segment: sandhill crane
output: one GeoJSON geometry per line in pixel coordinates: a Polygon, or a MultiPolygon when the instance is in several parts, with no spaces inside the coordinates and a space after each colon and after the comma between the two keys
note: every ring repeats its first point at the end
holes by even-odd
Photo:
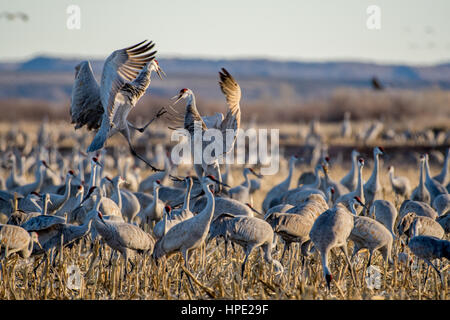
{"type": "Polygon", "coordinates": [[[163,218],[163,210],[164,204],[159,198],[159,191],[161,184],[159,180],[154,181],[153,194],[153,201],[145,210],[140,213],[141,223],[141,227],[144,227],[146,225],[150,226],[151,223],[155,223],[159,221],[163,218]]]}
{"type": "Polygon", "coordinates": [[[153,232],[156,238],[156,239],[160,239],[168,230],[177,224],[185,220],[192,218],[195,215],[188,209],[189,199],[187,206],[185,201],[185,203],[182,210],[172,210],[170,206],[165,206],[165,212],[163,212],[163,220],[158,221],[153,228],[153,232]]]}
{"type": "Polygon", "coordinates": [[[55,215],[62,216],[67,213],[70,213],[80,205],[82,201],[84,193],[84,189],[83,185],[79,185],[78,184],[76,193],[69,198],[61,208],[55,214],[55,215]]]}
{"type": "MultiPolygon", "coordinates": [[[[283,273],[284,269],[279,261],[273,259],[271,254],[272,252],[274,233],[270,225],[265,221],[255,217],[241,216],[236,216],[226,213],[224,213],[219,216],[211,223],[209,239],[212,239],[220,236],[224,238],[226,243],[229,241],[235,242],[243,247],[245,254],[245,258],[241,267],[241,277],[243,277],[245,269],[245,266],[249,256],[254,248],[261,247],[264,252],[264,260],[268,263],[273,264],[276,270],[276,274],[283,273]]],[[[228,254],[225,250],[225,256],[228,254]]]]}
{"type": "Polygon", "coordinates": [[[416,236],[410,239],[408,246],[412,253],[418,257],[422,259],[437,272],[440,278],[442,284],[444,287],[444,282],[443,277],[441,273],[438,269],[432,262],[432,260],[437,259],[441,259],[445,258],[450,261],[450,241],[444,240],[430,236],[420,235],[422,236],[416,236]]]}
{"type": "Polygon", "coordinates": [[[425,157],[425,170],[426,176],[425,181],[425,185],[428,190],[430,194],[430,203],[433,203],[434,199],[441,194],[448,194],[448,193],[445,187],[435,180],[431,178],[429,169],[428,160],[428,154],[426,154],[425,157]]]}
{"type": "Polygon", "coordinates": [[[127,274],[127,264],[129,260],[132,267],[131,272],[132,272],[135,266],[131,259],[135,254],[135,252],[151,252],[154,247],[155,241],[153,237],[138,227],[132,224],[124,222],[110,221],[104,219],[100,211],[97,213],[101,221],[94,220],[94,226],[103,239],[112,249],[120,252],[125,261],[125,277],[127,274]]]}
{"type": "MultiPolygon", "coordinates": [[[[215,204],[214,208],[213,219],[217,218],[220,214],[224,213],[228,213],[238,215],[253,216],[253,211],[245,204],[233,199],[219,197],[215,197],[215,204]]],[[[207,204],[207,197],[203,196],[203,197],[197,200],[191,207],[191,212],[199,212],[204,209],[207,204]]]]}
{"type": "Polygon", "coordinates": [[[389,177],[393,191],[398,196],[400,196],[408,199],[411,193],[411,189],[410,182],[408,178],[403,176],[394,176],[394,166],[389,166],[388,170],[389,172],[389,177]]]}
{"type": "Polygon", "coordinates": [[[127,139],[130,151],[133,155],[143,161],[154,170],[158,171],[149,162],[136,152],[131,143],[130,128],[143,132],[154,119],[162,115],[164,111],[160,110],[156,116],[144,128],[138,128],[131,124],[127,119],[129,113],[144,94],[150,83],[152,71],[156,71],[162,80],[160,65],[154,58],[157,51],[150,52],[155,44],[146,40],[135,45],[115,51],[106,59],[103,69],[100,86],[95,79],[89,61],[83,61],[75,67],[75,79],[73,87],[70,111],[72,122],[76,124],[75,129],[87,126],[88,130],[99,129],[87,151],[91,152],[102,148],[107,139],[119,132],[127,139]]]}
{"type": "Polygon", "coordinates": [[[371,175],[368,181],[364,185],[364,195],[365,203],[369,209],[373,202],[374,201],[383,197],[381,193],[382,189],[379,178],[379,156],[384,154],[384,149],[381,147],[375,147],[373,151],[374,159],[374,167],[371,175]]]}
{"type": "Polygon", "coordinates": [[[411,195],[411,200],[416,201],[420,201],[428,203],[430,203],[431,196],[425,185],[425,156],[421,154],[420,159],[420,171],[419,184],[413,191],[411,195]]]}
{"type": "MultiPolygon", "coordinates": [[[[285,244],[281,260],[283,259],[285,252],[289,249],[292,242],[298,242],[301,247],[302,256],[302,260],[304,263],[304,256],[308,255],[308,250],[310,242],[310,236],[309,234],[315,220],[320,214],[328,209],[327,205],[324,211],[322,206],[318,208],[310,203],[301,208],[297,209],[295,213],[284,213],[274,212],[269,215],[266,215],[265,219],[271,226],[274,232],[278,234],[284,241],[285,244]]],[[[294,210],[293,208],[288,211],[294,210]]]]}
{"type": "Polygon", "coordinates": [[[7,163],[10,164],[11,168],[11,172],[7,179],[6,180],[6,188],[8,189],[12,189],[23,185],[26,184],[26,180],[24,176],[19,176],[17,173],[16,157],[13,152],[10,152],[7,156],[7,163]]]}
{"type": "Polygon", "coordinates": [[[234,181],[232,173],[230,164],[228,163],[226,163],[225,166],[225,171],[222,175],[222,182],[231,186],[232,185],[234,184],[234,181]]]}
{"type": "Polygon", "coordinates": [[[446,214],[439,216],[436,220],[442,227],[444,230],[446,234],[450,233],[450,212],[447,212],[446,214]]]}
{"type": "MultiPolygon", "coordinates": [[[[222,152],[219,154],[212,154],[212,159],[207,161],[202,156],[202,164],[195,164],[194,168],[199,179],[204,175],[212,175],[221,181],[220,166],[219,168],[218,158],[233,150],[235,140],[236,140],[237,131],[240,127],[240,123],[241,113],[240,108],[241,90],[239,85],[227,70],[222,68],[219,74],[220,79],[219,84],[222,92],[226,98],[228,107],[226,117],[219,113],[209,117],[201,117],[197,109],[193,92],[189,89],[185,88],[180,91],[173,104],[174,105],[182,99],[186,99],[187,101],[184,113],[179,113],[171,107],[168,113],[173,113],[171,118],[174,122],[175,126],[182,127],[190,133],[191,150],[195,150],[194,146],[197,142],[202,144],[202,151],[210,142],[202,141],[194,141],[194,128],[199,129],[204,133],[207,130],[212,128],[220,130],[224,138],[222,152]],[[231,137],[227,132],[233,130],[234,134],[231,137]],[[183,121],[183,126],[179,123],[183,121]]],[[[191,153],[192,158],[195,155],[191,153]]],[[[220,184],[218,189],[221,190],[220,184]]]]}
{"type": "Polygon", "coordinates": [[[250,181],[248,176],[250,173],[256,176],[257,177],[262,178],[262,176],[261,175],[256,173],[252,168],[244,168],[243,173],[245,181],[240,185],[235,187],[228,190],[228,194],[230,198],[234,199],[243,203],[251,202],[250,199],[250,181]]]}
{"type": "Polygon", "coordinates": [[[29,258],[32,252],[34,243],[36,243],[40,246],[37,233],[33,232],[28,232],[21,227],[12,225],[0,225],[0,245],[5,248],[4,255],[2,256],[7,257],[12,254],[17,252],[22,258],[29,258]]]}
{"type": "Polygon", "coordinates": [[[298,157],[294,155],[290,158],[289,163],[289,173],[287,177],[284,181],[273,187],[272,188],[271,190],[267,192],[265,199],[263,201],[262,208],[263,212],[268,212],[266,211],[270,209],[271,202],[275,199],[279,198],[285,194],[289,189],[291,182],[292,177],[294,168],[297,161],[298,161],[298,157]]]}
{"type": "Polygon", "coordinates": [[[324,212],[315,220],[310,232],[310,238],[321,256],[323,272],[329,290],[330,288],[330,283],[333,278],[328,266],[328,258],[330,250],[336,247],[339,247],[345,255],[346,261],[350,270],[354,284],[356,285],[356,281],[354,276],[353,269],[350,262],[347,251],[347,240],[353,228],[354,223],[354,219],[352,215],[343,204],[336,204],[334,207],[324,212]]]}
{"type": "Polygon", "coordinates": [[[117,204],[123,215],[126,220],[131,223],[136,215],[140,212],[140,204],[137,198],[131,191],[120,188],[121,184],[125,182],[125,181],[121,176],[117,176],[112,179],[106,177],[108,181],[112,183],[113,187],[113,192],[110,198],[117,204]]]}
{"type": "Polygon", "coordinates": [[[450,211],[450,195],[448,194],[441,194],[435,198],[432,204],[433,207],[437,212],[439,216],[443,215],[450,211]]]}
{"type": "Polygon", "coordinates": [[[381,223],[390,231],[394,239],[396,238],[394,231],[394,227],[396,219],[398,215],[397,209],[395,207],[390,201],[386,200],[375,200],[370,208],[369,212],[369,216],[381,223]]]}
{"type": "Polygon", "coordinates": [[[65,223],[55,223],[45,228],[41,228],[34,231],[38,234],[41,245],[40,249],[35,247],[33,251],[33,255],[37,255],[45,253],[54,248],[58,250],[62,247],[67,246],[87,235],[91,230],[92,220],[97,216],[92,214],[87,217],[82,225],[73,225],[65,223]]]}
{"type": "Polygon", "coordinates": [[[290,204],[281,204],[276,206],[275,206],[269,209],[264,215],[264,221],[268,215],[269,216],[272,212],[273,213],[277,212],[284,213],[290,209],[295,207],[294,206],[290,204]]]}
{"type": "Polygon", "coordinates": [[[428,217],[419,216],[412,212],[410,212],[403,217],[400,221],[397,227],[400,236],[404,234],[409,237],[420,235],[426,235],[441,238],[445,235],[445,232],[441,225],[436,221],[428,217]]]}
{"type": "Polygon", "coordinates": [[[95,186],[91,187],[79,206],[68,214],[68,222],[82,224],[88,212],[95,208],[95,204],[100,200],[100,209],[105,215],[110,216],[122,216],[121,210],[118,206],[112,199],[102,196],[102,193],[99,187],[95,186]]]}
{"type": "Polygon", "coordinates": [[[335,203],[343,203],[347,208],[351,208],[349,206],[350,201],[355,198],[353,197],[359,197],[359,198],[364,204],[365,198],[364,199],[363,179],[363,175],[364,159],[360,158],[357,163],[358,169],[358,176],[357,185],[354,191],[348,193],[343,195],[336,199],[335,203]]]}
{"type": "Polygon", "coordinates": [[[424,202],[418,201],[405,200],[400,207],[399,212],[399,218],[401,219],[405,215],[408,213],[413,212],[417,215],[420,216],[425,216],[430,218],[434,220],[438,217],[438,215],[434,209],[428,204],[424,202]]]}
{"type": "Polygon", "coordinates": [[[44,171],[46,168],[51,170],[50,168],[45,161],[40,161],[36,167],[35,176],[35,181],[29,184],[28,184],[11,189],[10,192],[16,192],[21,194],[25,196],[34,191],[38,192],[41,187],[43,183],[43,179],[44,171]]]}
{"type": "Polygon", "coordinates": [[[351,157],[352,162],[352,166],[350,172],[340,180],[340,183],[345,186],[350,190],[353,191],[357,187],[358,181],[358,156],[361,154],[356,150],[352,150],[351,157]]]}
{"type": "Polygon", "coordinates": [[[332,195],[332,201],[334,202],[341,196],[350,192],[350,190],[342,184],[340,182],[334,181],[329,177],[329,157],[326,157],[324,162],[323,165],[323,171],[325,175],[325,181],[324,185],[321,185],[320,187],[322,191],[326,192],[327,188],[330,187],[334,189],[334,193],[332,195]]]}
{"type": "Polygon", "coordinates": [[[72,180],[74,177],[74,172],[70,169],[66,176],[66,180],[65,185],[66,186],[65,191],[63,195],[57,194],[49,194],[50,198],[50,205],[48,208],[48,212],[51,214],[55,213],[62,208],[67,201],[70,197],[71,189],[71,184],[72,180]]]}
{"type": "MultiPolygon", "coordinates": [[[[354,247],[352,258],[362,249],[367,248],[369,251],[369,257],[367,267],[370,266],[374,250],[379,250],[381,253],[385,262],[393,263],[391,258],[391,254],[393,242],[393,235],[383,224],[371,218],[362,216],[357,216],[355,211],[352,210],[355,215],[354,218],[354,225],[349,237],[349,240],[353,241],[354,247]]],[[[354,205],[358,203],[364,205],[356,196],[350,205],[352,209],[354,209],[354,205]]]]}
{"type": "Polygon", "coordinates": [[[449,169],[450,157],[450,148],[447,148],[447,150],[445,158],[441,172],[437,175],[432,178],[441,184],[441,185],[446,186],[450,181],[450,173],[449,169]]]}
{"type": "Polygon", "coordinates": [[[183,221],[177,224],[165,233],[163,237],[158,240],[155,244],[152,257],[157,260],[164,256],[169,256],[177,252],[182,254],[186,268],[189,269],[188,264],[190,256],[193,250],[200,247],[204,243],[209,231],[214,211],[215,201],[214,196],[210,188],[214,187],[217,181],[214,176],[209,175],[202,178],[202,188],[206,195],[207,199],[207,203],[204,209],[198,214],[189,219],[183,221]]]}
{"type": "MultiPolygon", "coordinates": [[[[349,113],[348,111],[344,113],[344,119],[342,123],[341,130],[341,137],[343,138],[347,138],[347,139],[351,137],[352,131],[350,119],[350,111],[349,113]]],[[[350,189],[348,190],[352,190],[355,189],[350,187],[350,186],[346,186],[350,189]]],[[[342,184],[342,181],[341,182],[342,184]]]]}

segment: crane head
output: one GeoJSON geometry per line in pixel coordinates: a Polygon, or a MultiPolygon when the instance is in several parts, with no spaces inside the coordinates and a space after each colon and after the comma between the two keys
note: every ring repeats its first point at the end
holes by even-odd
{"type": "Polygon", "coordinates": [[[155,58],[151,63],[151,64],[157,73],[160,79],[163,80],[162,75],[160,74],[163,74],[166,78],[167,76],[163,70],[161,68],[157,60],[155,58]]]}
{"type": "Polygon", "coordinates": [[[180,90],[179,94],[171,98],[172,100],[176,99],[175,100],[173,104],[174,105],[182,99],[186,98],[188,95],[193,94],[191,90],[187,88],[184,88],[180,90]]]}
{"type": "Polygon", "coordinates": [[[75,174],[73,170],[69,170],[68,173],[69,175],[74,176],[75,174]]]}
{"type": "Polygon", "coordinates": [[[103,218],[103,214],[99,211],[98,210],[97,214],[100,220],[106,225],[106,224],[103,218]]]}
{"type": "Polygon", "coordinates": [[[172,209],[171,210],[171,206],[170,205],[166,205],[164,208],[164,209],[166,212],[166,213],[170,214],[172,209]]]}
{"type": "Polygon", "coordinates": [[[363,166],[364,164],[364,159],[363,158],[359,158],[358,163],[359,161],[359,164],[363,166]]]}
{"type": "Polygon", "coordinates": [[[88,192],[80,204],[80,205],[82,204],[90,197],[97,187],[96,186],[92,186],[89,190],[88,192]]]}
{"type": "Polygon", "coordinates": [[[382,155],[386,152],[385,151],[383,147],[379,146],[375,148],[378,149],[378,153],[382,155]]]}

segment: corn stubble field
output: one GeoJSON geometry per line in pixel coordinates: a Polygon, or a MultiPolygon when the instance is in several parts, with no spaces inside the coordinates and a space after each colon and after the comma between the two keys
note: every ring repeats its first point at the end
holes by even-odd
{"type": "MultiPolygon", "coordinates": [[[[283,244],[279,239],[272,255],[284,265],[284,273],[276,276],[272,266],[264,262],[260,249],[254,250],[249,258],[243,279],[240,275],[241,264],[245,256],[243,250],[236,244],[234,250],[229,247],[228,256],[224,257],[224,243],[222,239],[210,241],[203,250],[195,250],[190,260],[190,271],[184,269],[183,262],[179,253],[155,263],[150,253],[136,256],[134,270],[124,278],[124,260],[120,257],[112,260],[112,266],[107,266],[111,250],[107,245],[100,256],[100,242],[91,243],[86,237],[70,248],[64,248],[52,266],[48,259],[33,271],[42,258],[24,260],[15,255],[1,261],[0,299],[212,299],[448,299],[449,273],[449,262],[444,259],[441,266],[444,282],[443,286],[434,270],[430,271],[426,285],[423,286],[427,265],[420,260],[410,266],[404,261],[399,261],[399,253],[407,250],[396,239],[393,249],[393,265],[385,264],[380,253],[376,251],[371,264],[378,267],[381,273],[377,286],[368,286],[366,279],[368,252],[362,249],[357,256],[355,266],[357,286],[354,286],[342,252],[334,248],[330,257],[330,267],[334,280],[328,293],[319,256],[316,252],[307,257],[303,274],[300,256],[300,248],[294,243],[282,261],[283,244]],[[70,282],[75,278],[69,272],[75,266],[79,268],[80,282],[76,289],[70,282]],[[184,274],[180,285],[180,274],[183,268],[192,280],[193,288],[184,274]]],[[[271,187],[285,179],[287,175],[286,165],[282,163],[279,174],[263,177],[261,189],[253,197],[254,207],[259,210],[266,193],[271,187]]],[[[384,199],[392,201],[398,209],[402,200],[396,198],[391,189],[387,172],[387,164],[383,163],[381,171],[384,199]]],[[[408,176],[413,187],[417,186],[419,176],[418,167],[414,164],[396,165],[396,175],[408,176]]],[[[329,175],[337,181],[348,172],[351,164],[347,161],[332,167],[329,175]]],[[[371,153],[363,155],[369,164],[364,170],[365,181],[369,178],[372,168],[371,153]]],[[[303,165],[295,170],[291,185],[293,187],[301,173],[312,169],[303,165]]],[[[233,175],[236,185],[243,180],[241,168],[234,168],[233,175]]],[[[431,166],[432,174],[437,173],[440,168],[431,166]]],[[[151,171],[142,171],[143,178],[149,175],[151,171]]],[[[62,129],[62,125],[53,125],[56,130],[62,129]]],[[[354,245],[349,240],[349,253],[354,245]]],[[[3,124],[0,129],[4,130],[10,126],[3,124]]],[[[298,130],[293,125],[288,130],[298,130]]],[[[38,129],[30,125],[28,130],[38,129]]],[[[2,220],[8,218],[3,215],[2,220]]]]}

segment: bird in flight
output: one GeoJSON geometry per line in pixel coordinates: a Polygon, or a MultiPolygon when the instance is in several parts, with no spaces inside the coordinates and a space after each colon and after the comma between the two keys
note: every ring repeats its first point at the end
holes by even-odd
{"type": "Polygon", "coordinates": [[[137,153],[131,143],[130,128],[142,132],[156,119],[166,112],[163,108],[158,111],[155,117],[150,120],[144,127],[139,128],[130,123],[127,119],[129,113],[144,94],[151,82],[151,74],[154,70],[161,79],[164,72],[155,58],[156,51],[151,51],[155,44],[151,41],[145,40],[135,45],[115,51],[109,55],[104,64],[100,85],[96,81],[89,61],[83,61],[75,67],[75,80],[72,90],[71,105],[70,110],[72,122],[76,124],[75,129],[85,126],[90,130],[98,130],[86,152],[92,152],[103,148],[106,140],[119,131],[127,140],[131,153],[143,161],[155,171],[161,171],[150,164],[147,160],[137,153]]]}

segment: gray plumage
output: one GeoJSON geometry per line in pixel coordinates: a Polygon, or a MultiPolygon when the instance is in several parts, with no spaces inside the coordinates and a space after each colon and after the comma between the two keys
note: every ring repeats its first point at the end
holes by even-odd
{"type": "Polygon", "coordinates": [[[382,192],[381,194],[382,189],[379,177],[380,164],[379,163],[379,156],[384,154],[383,148],[379,147],[375,147],[373,151],[374,159],[374,167],[371,175],[368,181],[364,185],[364,196],[366,205],[370,208],[373,202],[378,199],[382,199],[382,192]]]}
{"type": "MultiPolygon", "coordinates": [[[[120,252],[125,261],[125,265],[130,262],[132,266],[131,272],[134,268],[134,264],[132,260],[136,252],[151,252],[154,247],[155,241],[152,236],[136,226],[125,222],[109,221],[103,218],[102,214],[99,211],[98,216],[101,220],[95,219],[93,225],[102,238],[111,248],[120,252]]],[[[126,268],[125,272],[128,273],[126,268]]]]}
{"type": "Polygon", "coordinates": [[[340,183],[345,186],[351,191],[355,190],[356,187],[358,182],[358,157],[360,154],[357,150],[353,150],[351,154],[352,166],[350,172],[340,180],[340,183]]]}
{"type": "Polygon", "coordinates": [[[289,165],[289,173],[287,177],[284,181],[273,187],[268,191],[264,199],[262,204],[262,208],[263,212],[266,212],[269,208],[270,210],[270,205],[273,199],[279,198],[285,194],[289,189],[291,182],[293,171],[296,163],[299,157],[293,156],[290,158],[289,165]]]}
{"type": "MultiPolygon", "coordinates": [[[[236,216],[225,213],[219,216],[211,223],[210,232],[210,239],[220,236],[224,238],[226,242],[229,241],[235,242],[243,247],[245,254],[245,258],[241,267],[241,277],[244,273],[246,263],[250,254],[254,248],[261,247],[264,252],[264,259],[266,262],[274,265],[277,273],[282,273],[284,270],[280,262],[272,258],[272,250],[274,234],[270,225],[265,221],[258,218],[245,216],[236,216]]],[[[226,251],[224,255],[228,255],[226,251]]]]}
{"type": "Polygon", "coordinates": [[[355,216],[354,219],[354,225],[349,237],[354,243],[354,248],[352,256],[356,255],[360,249],[367,248],[369,251],[368,267],[370,265],[373,254],[375,250],[380,250],[384,260],[392,263],[391,254],[393,242],[393,236],[389,230],[381,223],[369,217],[355,216]]]}
{"type": "MultiPolygon", "coordinates": [[[[332,276],[328,266],[328,257],[331,249],[338,247],[342,250],[346,258],[350,270],[352,270],[348,256],[347,249],[347,240],[353,228],[354,220],[352,215],[343,204],[338,204],[323,213],[315,220],[310,232],[310,237],[315,247],[321,255],[322,266],[325,279],[329,288],[332,278],[332,276]]],[[[353,271],[351,271],[352,275],[353,277],[353,271]]]]}
{"type": "Polygon", "coordinates": [[[396,238],[394,231],[394,227],[398,214],[397,210],[391,202],[387,200],[375,200],[370,208],[369,212],[369,216],[384,225],[391,233],[394,239],[396,238]]]}
{"type": "Polygon", "coordinates": [[[441,273],[438,269],[432,262],[432,260],[437,259],[444,259],[450,260],[450,241],[438,239],[438,238],[427,236],[416,236],[409,240],[408,246],[412,253],[418,257],[422,259],[430,266],[432,266],[439,276],[442,284],[444,287],[444,281],[441,273]]]}
{"type": "Polygon", "coordinates": [[[445,235],[445,232],[441,225],[433,219],[423,216],[419,216],[412,212],[405,215],[400,221],[397,227],[398,232],[400,236],[404,234],[409,237],[420,235],[426,235],[441,238],[445,235]]]}
{"type": "Polygon", "coordinates": [[[433,207],[437,212],[439,216],[443,215],[450,211],[450,195],[448,194],[441,194],[435,198],[432,204],[433,207]]]}
{"type": "Polygon", "coordinates": [[[420,201],[428,203],[430,203],[431,196],[425,185],[425,157],[423,154],[420,158],[420,169],[419,184],[413,191],[411,195],[411,200],[416,201],[420,201]]]}
{"type": "Polygon", "coordinates": [[[450,181],[450,172],[449,168],[450,158],[450,148],[447,148],[446,154],[441,172],[437,175],[432,178],[441,184],[441,185],[446,186],[450,181]]]}
{"type": "Polygon", "coordinates": [[[446,234],[450,233],[450,214],[448,211],[447,213],[443,215],[438,217],[436,220],[442,227],[444,230],[446,234]]]}
{"type": "Polygon", "coordinates": [[[30,257],[33,249],[33,245],[35,242],[38,243],[38,235],[34,232],[29,233],[24,229],[22,227],[10,225],[0,225],[0,246],[5,247],[5,256],[7,257],[12,254],[17,252],[22,258],[26,258],[30,257]]]}
{"type": "Polygon", "coordinates": [[[417,201],[405,200],[400,207],[399,212],[399,218],[401,219],[405,215],[408,213],[412,212],[419,216],[425,216],[430,218],[434,220],[438,217],[438,215],[434,209],[427,203],[419,201],[417,201]]]}
{"type": "Polygon", "coordinates": [[[425,170],[426,176],[425,181],[425,185],[428,190],[430,194],[430,203],[433,203],[434,199],[441,194],[448,194],[446,188],[437,181],[431,178],[429,169],[428,160],[428,154],[426,154],[425,157],[425,170]]]}
{"type": "Polygon", "coordinates": [[[393,190],[396,195],[401,196],[408,199],[411,193],[411,188],[409,179],[405,177],[401,176],[394,176],[394,167],[390,165],[389,170],[389,177],[391,185],[393,190]]]}

